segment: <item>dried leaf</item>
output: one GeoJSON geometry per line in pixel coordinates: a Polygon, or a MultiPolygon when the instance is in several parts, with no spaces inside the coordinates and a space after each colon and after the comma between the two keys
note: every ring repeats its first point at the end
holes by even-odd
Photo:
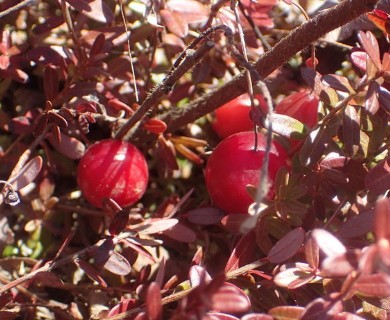
{"type": "Polygon", "coordinates": [[[268,254],[267,259],[272,263],[278,264],[283,262],[293,257],[303,244],[305,237],[305,231],[301,228],[296,228],[287,233],[287,234],[276,243],[268,254]]]}
{"type": "Polygon", "coordinates": [[[9,182],[13,187],[15,191],[19,190],[23,188],[32,182],[38,175],[42,167],[43,159],[39,156],[37,156],[32,159],[25,165],[23,167],[19,172],[16,177],[12,177],[10,181],[9,182]]]}

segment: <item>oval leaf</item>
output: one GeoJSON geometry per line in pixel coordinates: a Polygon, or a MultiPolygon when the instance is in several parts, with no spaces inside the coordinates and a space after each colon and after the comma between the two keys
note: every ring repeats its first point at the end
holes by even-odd
{"type": "Polygon", "coordinates": [[[21,189],[29,184],[36,178],[40,171],[42,167],[42,159],[40,156],[36,156],[25,165],[20,171],[16,177],[12,178],[9,182],[13,187],[16,191],[21,189]]]}
{"type": "Polygon", "coordinates": [[[273,246],[268,255],[268,260],[272,263],[278,264],[287,260],[294,256],[298,250],[299,250],[303,243],[305,238],[305,231],[301,228],[297,228],[290,231],[273,246]]]}
{"type": "Polygon", "coordinates": [[[306,132],[305,125],[301,122],[289,116],[282,114],[278,114],[274,113],[271,118],[272,124],[272,130],[277,133],[287,138],[302,139],[306,136],[306,132]]]}
{"type": "Polygon", "coordinates": [[[190,222],[195,224],[202,225],[212,225],[220,222],[221,220],[225,215],[223,211],[217,208],[207,207],[203,208],[199,208],[188,211],[185,215],[190,222]]]}

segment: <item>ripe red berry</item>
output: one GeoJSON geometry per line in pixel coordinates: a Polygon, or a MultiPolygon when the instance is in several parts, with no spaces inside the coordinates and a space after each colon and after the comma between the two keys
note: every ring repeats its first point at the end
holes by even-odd
{"type": "Polygon", "coordinates": [[[318,109],[319,99],[313,91],[309,89],[304,89],[300,91],[293,93],[282,100],[275,108],[275,113],[287,115],[301,122],[310,128],[314,127],[318,121],[318,109]]]}
{"type": "MultiPolygon", "coordinates": [[[[212,200],[216,207],[223,209],[227,213],[247,213],[248,207],[253,201],[246,190],[246,186],[249,184],[257,187],[266,147],[266,139],[262,134],[258,134],[258,146],[256,151],[254,150],[255,136],[254,132],[242,132],[230,136],[222,141],[213,152],[208,161],[205,172],[206,187],[212,200]]],[[[272,142],[269,165],[269,181],[272,186],[276,175],[280,167],[288,165],[286,150],[276,142],[272,142]]],[[[274,193],[271,187],[269,198],[273,197],[274,193]]]]}
{"type": "MultiPolygon", "coordinates": [[[[250,114],[251,106],[250,98],[248,94],[244,94],[232,100],[215,110],[215,118],[211,124],[214,130],[220,138],[225,138],[235,133],[253,130],[254,125],[249,115],[250,114]]],[[[260,107],[265,111],[267,110],[267,106],[265,101],[262,95],[256,95],[255,98],[259,101],[260,107]]]]}
{"type": "Polygon", "coordinates": [[[77,176],[78,184],[86,200],[96,207],[103,207],[103,198],[111,198],[117,202],[122,207],[130,206],[139,200],[143,195],[146,189],[148,181],[148,170],[147,163],[143,155],[133,144],[119,140],[110,139],[100,141],[88,148],[88,149],[81,159],[78,167],[77,176]]]}

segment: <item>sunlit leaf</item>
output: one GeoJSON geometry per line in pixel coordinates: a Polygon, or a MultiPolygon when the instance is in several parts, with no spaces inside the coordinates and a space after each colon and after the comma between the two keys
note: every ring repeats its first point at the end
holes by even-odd
{"type": "Polygon", "coordinates": [[[292,230],[288,233],[276,243],[268,254],[267,259],[272,263],[278,264],[285,261],[293,257],[303,244],[305,236],[305,231],[301,228],[297,228],[292,230]]]}

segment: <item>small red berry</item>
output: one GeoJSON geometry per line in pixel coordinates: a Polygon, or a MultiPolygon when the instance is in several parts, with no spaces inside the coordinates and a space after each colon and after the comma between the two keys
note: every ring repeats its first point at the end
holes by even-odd
{"type": "Polygon", "coordinates": [[[100,141],[89,147],[81,159],[78,167],[77,176],[78,184],[86,200],[95,206],[101,208],[103,205],[103,199],[108,198],[112,198],[122,207],[130,206],[139,200],[143,195],[146,189],[148,181],[148,170],[147,163],[143,155],[133,144],[119,140],[110,139],[100,141]]]}
{"type": "MultiPolygon", "coordinates": [[[[215,118],[211,124],[214,130],[220,138],[225,138],[235,133],[252,130],[254,127],[253,121],[250,118],[251,103],[250,98],[248,94],[244,94],[234,99],[223,105],[215,110],[215,118]]],[[[259,94],[254,97],[259,101],[260,107],[266,114],[267,105],[262,95],[259,94]]]]}
{"type": "MultiPolygon", "coordinates": [[[[253,202],[246,189],[247,184],[253,185],[257,187],[263,160],[265,155],[266,139],[262,134],[257,134],[258,142],[257,151],[254,150],[255,140],[255,134],[252,132],[242,132],[230,136],[222,141],[213,152],[208,161],[205,172],[205,176],[206,186],[210,196],[216,206],[228,213],[247,213],[249,205],[253,202]]],[[[280,167],[288,165],[287,160],[288,157],[284,148],[274,141],[271,147],[268,178],[272,186],[280,167]]],[[[268,197],[273,198],[274,192],[272,187],[268,197]]]]}

